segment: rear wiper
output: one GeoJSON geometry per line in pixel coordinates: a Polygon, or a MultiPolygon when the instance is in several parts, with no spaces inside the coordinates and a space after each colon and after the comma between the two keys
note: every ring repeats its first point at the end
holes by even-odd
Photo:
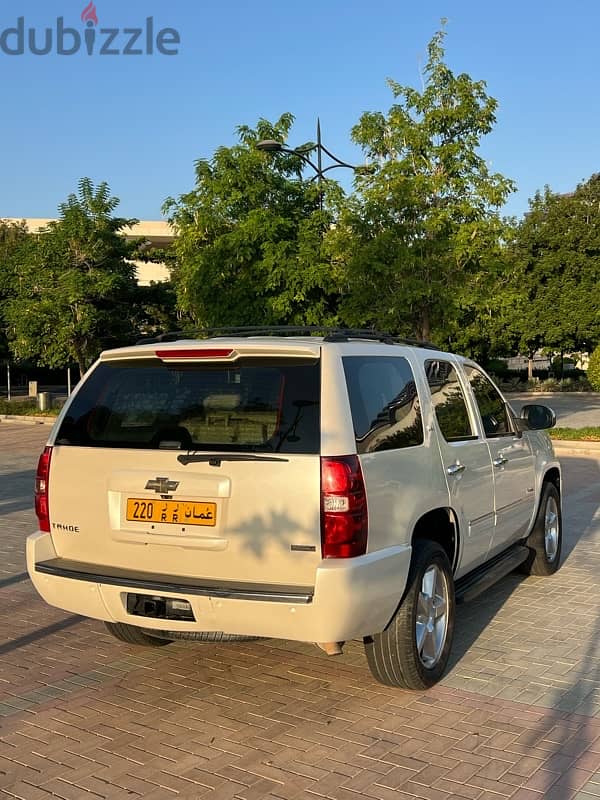
{"type": "Polygon", "coordinates": [[[207,462],[212,466],[220,466],[222,461],[258,461],[281,462],[288,462],[290,459],[266,455],[242,454],[237,453],[205,454],[188,453],[179,455],[177,459],[181,464],[186,465],[193,463],[198,463],[207,462]]]}

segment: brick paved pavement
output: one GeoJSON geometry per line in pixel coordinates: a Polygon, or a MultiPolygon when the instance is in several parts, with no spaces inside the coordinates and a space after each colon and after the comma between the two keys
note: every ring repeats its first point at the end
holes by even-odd
{"type": "Polygon", "coordinates": [[[403,693],[372,682],[359,644],[351,643],[343,657],[331,660],[310,646],[269,641],[222,645],[174,644],[154,651],[122,645],[105,633],[102,624],[49,608],[37,597],[24,573],[24,537],[34,525],[30,496],[36,459],[49,429],[0,423],[0,798],[46,799],[195,798],[373,800],[451,800],[559,800],[600,798],[600,617],[600,461],[574,456],[564,458],[567,542],[564,567],[551,579],[508,577],[477,601],[460,608],[452,667],[442,684],[427,693],[403,693]]]}

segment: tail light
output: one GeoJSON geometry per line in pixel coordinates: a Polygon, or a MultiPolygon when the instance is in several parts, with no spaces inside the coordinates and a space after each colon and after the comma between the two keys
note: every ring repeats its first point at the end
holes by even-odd
{"type": "Polygon", "coordinates": [[[38,518],[40,531],[45,532],[50,532],[50,525],[48,495],[50,466],[52,447],[46,446],[40,457],[37,468],[35,482],[35,512],[38,518]]]}
{"type": "Polygon", "coordinates": [[[368,532],[368,518],[365,485],[358,455],[331,458],[321,457],[321,533],[323,558],[347,558],[362,555],[366,552],[368,532]]]}

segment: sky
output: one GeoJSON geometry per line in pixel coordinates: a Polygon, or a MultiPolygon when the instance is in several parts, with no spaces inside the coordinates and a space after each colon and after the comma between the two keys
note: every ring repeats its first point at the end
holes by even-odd
{"type": "MultiPolygon", "coordinates": [[[[599,56],[600,4],[595,0],[505,0],[500,4],[475,0],[425,0],[420,3],[393,0],[306,0],[302,3],[183,0],[94,0],[100,27],[120,29],[113,45],[122,50],[128,38],[124,28],[146,27],[147,17],[153,17],[154,34],[165,28],[175,28],[181,39],[177,55],[144,55],[88,55],[84,50],[69,56],[29,54],[7,55],[0,51],[2,178],[0,182],[0,217],[52,217],[82,176],[106,182],[121,201],[119,214],[140,219],[160,219],[163,201],[193,188],[195,160],[211,157],[217,147],[236,143],[236,126],[290,112],[297,118],[288,143],[293,146],[315,138],[316,117],[321,119],[323,143],[342,160],[361,164],[363,155],[350,139],[350,130],[364,111],[387,110],[393,101],[386,78],[420,88],[428,41],[447,17],[446,61],[453,71],[486,81],[488,92],[499,101],[496,128],[482,141],[481,152],[494,169],[515,180],[518,190],[505,205],[504,214],[520,216],[528,208],[528,198],[547,184],[556,192],[568,191],[600,169],[600,65],[599,56]]],[[[25,30],[35,28],[43,45],[43,28],[57,28],[57,17],[83,34],[84,26],[80,17],[89,0],[3,0],[0,6],[0,36],[22,16],[25,30]]],[[[345,184],[352,178],[339,169],[337,175],[345,184]]],[[[6,39],[9,46],[17,44],[15,35],[6,39]]]]}

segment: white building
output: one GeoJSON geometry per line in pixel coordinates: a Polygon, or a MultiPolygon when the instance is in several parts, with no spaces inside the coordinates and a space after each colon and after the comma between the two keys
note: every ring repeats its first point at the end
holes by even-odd
{"type": "MultiPolygon", "coordinates": [[[[123,234],[128,240],[144,240],[147,249],[165,249],[173,243],[175,235],[169,223],[163,220],[157,221],[141,221],[134,225],[124,229],[123,234]]],[[[149,261],[149,262],[135,261],[137,281],[141,285],[148,285],[152,282],[161,282],[169,279],[169,274],[167,266],[160,262],[149,261]]],[[[15,219],[7,219],[8,222],[18,223],[24,221],[30,233],[36,233],[55,220],[46,218],[28,218],[23,220],[15,219]]]]}

